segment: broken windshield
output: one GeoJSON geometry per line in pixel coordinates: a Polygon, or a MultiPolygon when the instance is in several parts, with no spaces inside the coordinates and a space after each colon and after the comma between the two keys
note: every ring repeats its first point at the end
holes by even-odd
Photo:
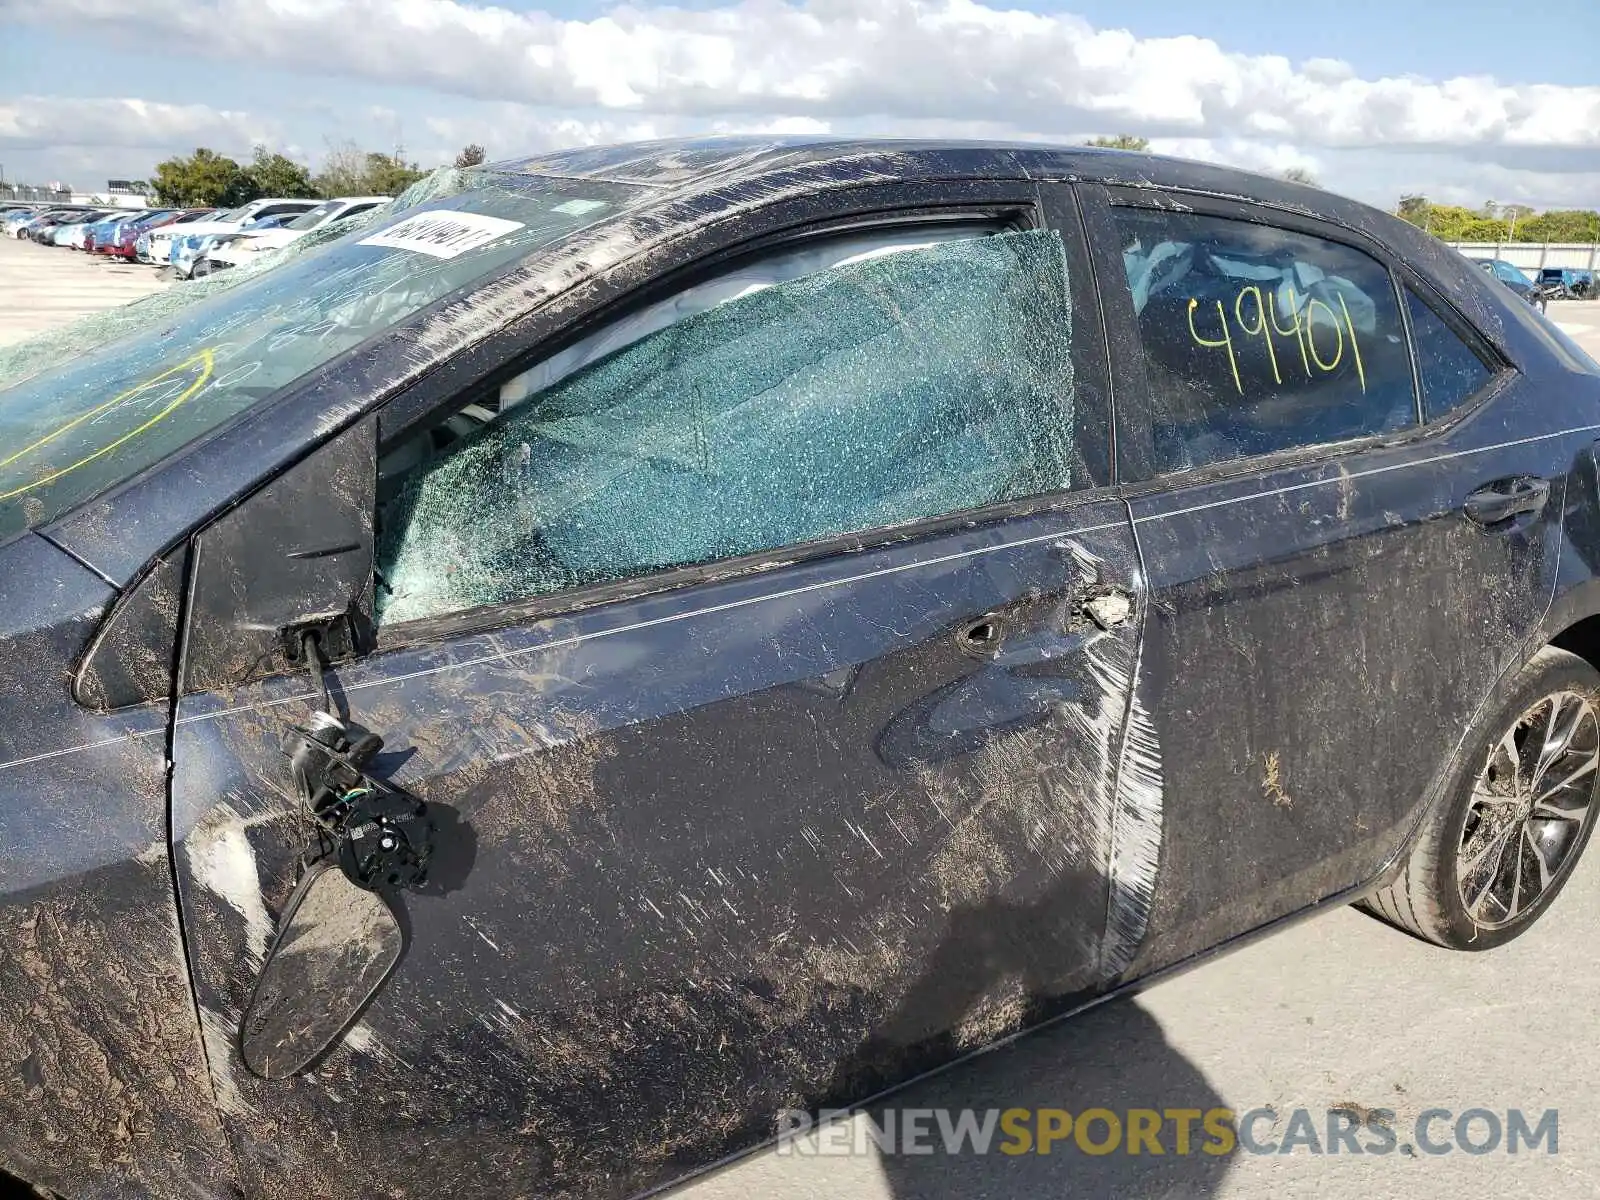
{"type": "Polygon", "coordinates": [[[489,276],[622,208],[638,189],[616,184],[470,172],[447,188],[402,197],[383,219],[188,304],[181,297],[185,284],[120,311],[110,337],[92,338],[87,325],[73,355],[30,377],[26,344],[0,358],[0,369],[21,382],[0,383],[0,541],[46,521],[130,478],[336,357],[465,285],[489,276]]]}

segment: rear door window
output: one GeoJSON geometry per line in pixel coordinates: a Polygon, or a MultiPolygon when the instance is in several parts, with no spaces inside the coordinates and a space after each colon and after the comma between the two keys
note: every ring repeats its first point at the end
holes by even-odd
{"type": "Polygon", "coordinates": [[[1167,473],[1275,451],[1398,432],[1418,422],[1410,359],[1393,283],[1387,267],[1363,252],[1344,244],[1265,224],[1186,213],[1118,207],[1113,212],[1146,366],[1156,470],[1167,473]]]}

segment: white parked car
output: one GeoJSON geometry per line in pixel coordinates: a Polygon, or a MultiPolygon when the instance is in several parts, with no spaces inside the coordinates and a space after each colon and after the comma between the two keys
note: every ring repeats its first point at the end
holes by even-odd
{"type": "Polygon", "coordinates": [[[318,229],[339,221],[367,213],[389,203],[391,198],[384,196],[338,198],[327,201],[276,228],[262,229],[242,229],[234,233],[213,235],[200,261],[196,263],[194,273],[200,275],[234,266],[248,255],[282,248],[318,229]]]}
{"type": "Polygon", "coordinates": [[[200,239],[213,234],[233,233],[250,222],[265,217],[284,214],[299,214],[318,206],[321,202],[309,199],[263,198],[223,213],[210,220],[152,231],[150,253],[153,261],[159,265],[171,262],[174,241],[179,238],[191,238],[200,239]]]}

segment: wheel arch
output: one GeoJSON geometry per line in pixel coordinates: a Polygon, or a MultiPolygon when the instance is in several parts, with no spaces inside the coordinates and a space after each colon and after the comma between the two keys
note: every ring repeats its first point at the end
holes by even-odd
{"type": "Polygon", "coordinates": [[[1600,579],[1590,579],[1555,597],[1537,636],[1525,646],[1519,663],[1527,661],[1544,645],[1551,645],[1575,654],[1600,671],[1600,579]]]}

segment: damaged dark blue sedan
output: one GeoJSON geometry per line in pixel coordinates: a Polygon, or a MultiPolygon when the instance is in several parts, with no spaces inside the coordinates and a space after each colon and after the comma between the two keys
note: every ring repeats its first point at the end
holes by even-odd
{"type": "Polygon", "coordinates": [[[11,352],[0,423],[0,1167],[68,1197],[403,1196],[632,1196],[770,1139],[780,1111],[846,1104],[1314,908],[1356,901],[1403,930],[1463,950],[1494,947],[1529,927],[1562,888],[1591,833],[1600,745],[1600,370],[1550,325],[1454,252],[1386,214],[1299,185],[1123,152],[950,144],[722,141],[584,150],[452,174],[415,189],[374,222],[268,270],[242,271],[126,309],[90,353],[11,352]]]}

